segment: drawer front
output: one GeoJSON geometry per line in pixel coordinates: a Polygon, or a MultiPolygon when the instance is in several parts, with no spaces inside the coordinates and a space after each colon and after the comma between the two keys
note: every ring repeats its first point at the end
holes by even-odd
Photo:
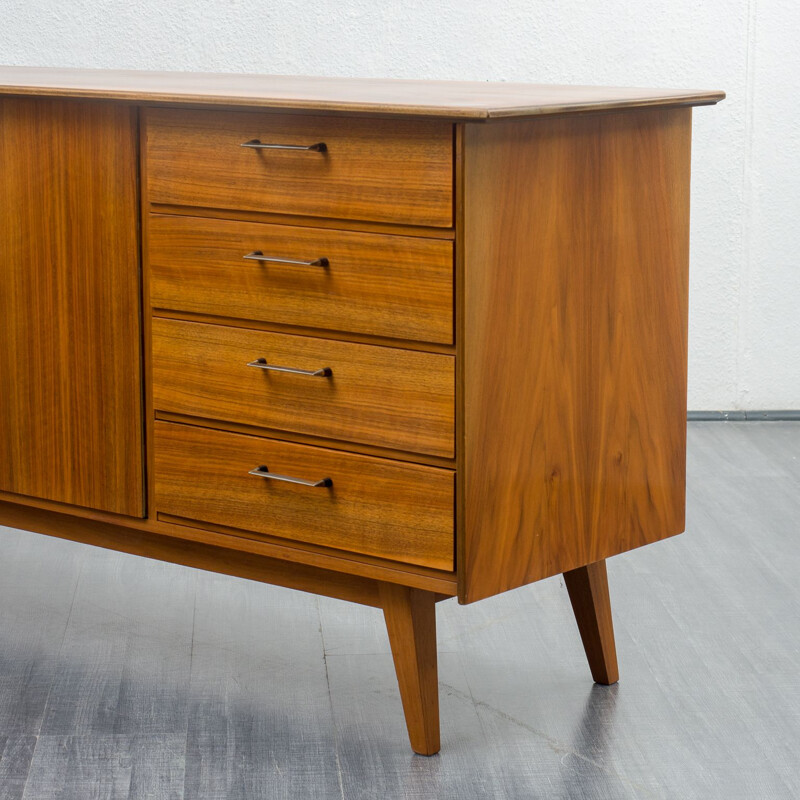
{"type": "Polygon", "coordinates": [[[445,240],[153,214],[148,222],[151,306],[229,317],[446,344],[453,342],[453,243],[445,240]],[[305,262],[326,259],[325,266],[261,261],[243,258],[257,251],[265,257],[305,262]]]}
{"type": "Polygon", "coordinates": [[[264,113],[167,109],[146,110],[146,145],[148,200],[159,203],[443,227],[452,226],[453,184],[452,126],[439,121],[385,120],[264,113]],[[263,144],[306,146],[324,143],[325,150],[259,149],[240,145],[256,140],[263,144]]]}
{"type": "Polygon", "coordinates": [[[446,457],[454,456],[454,357],[444,355],[167,319],[153,318],[153,393],[155,410],[171,412],[446,457]],[[247,365],[260,359],[274,365],[311,372],[328,368],[330,375],[311,375],[275,371],[247,365]]]}
{"type": "Polygon", "coordinates": [[[445,570],[453,570],[454,530],[454,475],[452,471],[261,438],[164,422],[155,422],[155,494],[158,513],[250,531],[445,570]],[[252,475],[248,472],[264,466],[272,473],[313,481],[330,478],[331,486],[305,486],[252,475]]]}

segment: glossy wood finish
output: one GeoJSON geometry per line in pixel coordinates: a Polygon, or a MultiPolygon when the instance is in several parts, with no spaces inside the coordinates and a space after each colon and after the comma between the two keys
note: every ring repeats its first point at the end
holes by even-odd
{"type": "MultiPolygon", "coordinates": [[[[455,572],[432,569],[334,549],[206,523],[200,524],[162,514],[160,519],[150,518],[143,519],[87,510],[73,506],[0,492],[0,524],[24,529],[29,515],[39,520],[38,511],[48,512],[52,525],[44,532],[58,537],[58,521],[65,515],[76,518],[88,526],[96,522],[106,531],[115,530],[124,541],[130,531],[179,540],[179,546],[190,549],[197,543],[346,574],[403,585],[435,593],[438,599],[457,595],[455,572]]],[[[100,546],[117,549],[111,538],[100,546]]],[[[81,541],[74,536],[63,536],[75,541],[81,541]]],[[[76,535],[82,529],[78,526],[73,531],[76,535]]]]}
{"type": "Polygon", "coordinates": [[[464,213],[464,440],[462,479],[465,506],[459,560],[460,598],[467,603],[550,575],[565,572],[684,530],[690,136],[691,110],[655,110],[475,126],[465,128],[464,213]]]}
{"type": "Polygon", "coordinates": [[[428,455],[419,451],[413,452],[374,446],[346,440],[317,437],[285,430],[278,431],[273,429],[204,417],[193,416],[162,411],[157,411],[153,418],[183,424],[200,425],[207,428],[226,430],[247,435],[264,436],[311,446],[319,446],[376,457],[422,464],[454,470],[455,459],[428,455]]]}
{"type": "MultiPolygon", "coordinates": [[[[103,259],[103,283],[110,291],[125,274],[131,306],[104,305],[104,295],[59,294],[57,304],[11,287],[11,321],[0,354],[16,370],[39,376],[49,362],[26,367],[16,340],[26,304],[71,334],[55,314],[68,304],[75,319],[112,318],[114,324],[47,343],[51,352],[74,346],[88,364],[114,354],[111,391],[144,386],[149,519],[124,516],[121,507],[78,508],[62,495],[21,496],[0,481],[0,519],[55,535],[381,607],[384,611],[412,748],[427,755],[439,750],[435,602],[456,592],[467,603],[563,571],[594,678],[608,684],[618,677],[604,558],[681,531],[683,518],[690,110],[684,106],[717,102],[722,93],[470,84],[419,84],[330,80],[146,75],[69,73],[53,94],[94,93],[102,83],[111,98],[133,99],[148,86],[140,134],[144,320],[140,332],[136,206],[136,108],[108,102],[90,132],[70,128],[73,110],[94,104],[52,100],[52,117],[83,145],[79,157],[35,170],[47,212],[26,227],[4,223],[18,255],[34,236],[66,229],[60,200],[77,222],[65,245],[90,252],[91,280],[103,259]],[[258,358],[300,369],[332,368],[333,378],[267,373],[245,365],[258,358]],[[123,227],[133,246],[125,262],[92,226],[123,227]],[[255,249],[278,258],[328,259],[327,266],[261,264],[241,258],[255,249]],[[327,143],[324,153],[240,148],[255,139],[283,144],[327,143]],[[306,487],[247,474],[263,464],[273,473],[333,483],[306,487]],[[131,184],[110,202],[99,188],[127,176],[131,184]],[[464,123],[527,115],[527,120],[464,123]],[[107,135],[116,120],[123,136],[107,135]]],[[[91,392],[98,428],[123,447],[113,454],[134,467],[104,396],[107,390],[75,369],[74,397],[91,392]]],[[[45,91],[53,73],[0,68],[6,89],[36,94],[45,91]]],[[[5,206],[25,208],[32,196],[25,168],[14,164],[5,206]]],[[[34,150],[12,136],[9,163],[34,150]]],[[[85,476],[82,449],[64,474],[85,476]]],[[[125,420],[141,435],[141,401],[125,420]]],[[[41,469],[44,453],[34,452],[28,462],[41,469]]],[[[17,431],[16,419],[2,419],[4,431],[17,431]]]]}
{"type": "Polygon", "coordinates": [[[157,559],[195,568],[264,582],[378,607],[382,607],[379,591],[379,581],[279,559],[233,550],[229,548],[197,542],[189,542],[161,534],[121,527],[109,523],[36,508],[26,508],[10,503],[0,502],[0,522],[5,525],[118,551],[157,559]]]}
{"type": "Polygon", "coordinates": [[[146,209],[154,214],[162,215],[239,221],[292,226],[303,228],[336,230],[383,234],[395,236],[407,236],[452,241],[455,237],[454,227],[434,227],[358,220],[336,219],[259,211],[234,210],[193,206],[186,206],[164,203],[146,203],[146,209]]]}
{"type": "Polygon", "coordinates": [[[438,752],[440,748],[438,679],[435,599],[432,593],[390,584],[382,584],[379,591],[398,681],[411,746],[415,753],[429,756],[438,752]]]}
{"type": "Polygon", "coordinates": [[[800,795],[796,742],[800,741],[800,690],[797,667],[800,552],[796,535],[800,512],[800,423],[689,423],[687,534],[607,562],[625,683],[609,687],[592,684],[564,585],[556,578],[467,607],[448,602],[437,605],[442,756],[429,759],[410,755],[383,614],[377,609],[109,552],[18,531],[0,530],[0,629],[3,641],[0,692],[0,786],[10,800],[39,800],[101,798],[142,800],[157,769],[162,782],[151,790],[154,798],[236,800],[258,797],[304,800],[589,800],[796,800],[800,795]],[[85,755],[116,742],[112,757],[91,761],[85,755]],[[168,750],[179,766],[173,771],[160,770],[168,750]],[[174,731],[180,749],[164,747],[164,733],[174,731]],[[113,779],[119,792],[99,793],[113,779]]]}
{"type": "Polygon", "coordinates": [[[593,679],[598,683],[608,685],[615,683],[619,680],[619,675],[609,593],[606,564],[603,560],[564,573],[564,579],[569,595],[593,679]]]}
{"type": "Polygon", "coordinates": [[[440,121],[383,120],[170,109],[147,109],[144,114],[147,167],[147,196],[150,202],[361,220],[444,227],[452,225],[452,127],[440,121]],[[247,149],[240,144],[257,139],[262,142],[306,146],[324,142],[326,152],[247,149]]]}
{"type": "Polygon", "coordinates": [[[143,515],[143,487],[139,297],[139,248],[137,236],[137,110],[128,106],[64,100],[2,98],[0,102],[0,346],[0,490],[135,516],[143,515]]]}
{"type": "Polygon", "coordinates": [[[454,357],[301,336],[295,336],[158,318],[152,322],[153,348],[153,396],[155,409],[252,425],[447,457],[454,456],[454,357]],[[295,375],[247,366],[260,358],[270,364],[311,371],[328,368],[330,376],[295,375]]]}
{"type": "Polygon", "coordinates": [[[414,237],[192,217],[156,214],[149,217],[150,304],[155,308],[180,310],[217,316],[445,344],[453,343],[453,242],[414,237]],[[327,267],[311,267],[244,260],[243,255],[256,251],[283,259],[305,260],[328,259],[327,267]]]}
{"type": "Polygon", "coordinates": [[[183,103],[367,114],[439,117],[449,119],[481,119],[653,106],[714,104],[726,96],[720,91],[551,85],[503,82],[481,82],[346,78],[310,76],[290,76],[113,70],[101,70],[0,66],[0,93],[77,97],[87,96],[150,103],[183,103]]]}
{"type": "Polygon", "coordinates": [[[453,528],[454,476],[452,471],[261,438],[157,421],[155,425],[155,469],[156,507],[158,513],[309,542],[403,562],[447,570],[453,567],[453,528]],[[247,474],[262,464],[275,473],[311,480],[332,479],[331,488],[296,486],[247,474]]]}

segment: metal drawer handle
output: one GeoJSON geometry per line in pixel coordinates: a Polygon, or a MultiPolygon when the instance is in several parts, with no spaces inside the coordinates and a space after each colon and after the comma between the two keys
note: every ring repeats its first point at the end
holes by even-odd
{"type": "Polygon", "coordinates": [[[262,465],[252,470],[248,471],[249,475],[310,487],[331,487],[333,483],[330,478],[324,478],[318,481],[310,481],[302,479],[269,472],[268,466],[262,465]]]}
{"type": "Polygon", "coordinates": [[[318,266],[325,267],[329,266],[329,262],[327,258],[320,258],[308,261],[267,256],[260,250],[256,250],[244,255],[243,259],[248,260],[252,260],[260,262],[265,262],[294,265],[307,266],[318,266]]]}
{"type": "Polygon", "coordinates": [[[332,376],[332,371],[330,367],[325,367],[315,370],[305,370],[296,368],[274,365],[267,362],[265,358],[259,358],[251,362],[247,363],[247,367],[253,367],[266,370],[293,374],[317,377],[328,377],[332,376]]]}
{"type": "Polygon", "coordinates": [[[323,142],[319,142],[314,144],[308,145],[282,144],[278,143],[263,143],[258,139],[251,140],[240,144],[241,147],[256,149],[279,150],[302,151],[327,152],[327,145],[323,142]]]}

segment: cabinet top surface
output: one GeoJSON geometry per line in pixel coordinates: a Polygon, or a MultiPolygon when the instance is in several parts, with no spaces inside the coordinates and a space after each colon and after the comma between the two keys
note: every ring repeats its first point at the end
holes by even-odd
{"type": "Polygon", "coordinates": [[[484,120],[498,118],[664,105],[701,105],[714,104],[725,97],[725,92],[717,91],[550,85],[541,84],[348,78],[112,70],[0,66],[0,95],[20,95],[109,99],[141,102],[242,106],[310,111],[392,115],[484,120]]]}

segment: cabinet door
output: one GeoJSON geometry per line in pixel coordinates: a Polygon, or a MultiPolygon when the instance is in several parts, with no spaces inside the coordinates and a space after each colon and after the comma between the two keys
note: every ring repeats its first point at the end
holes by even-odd
{"type": "Polygon", "coordinates": [[[67,100],[0,98],[0,491],[133,516],[144,515],[137,164],[137,109],[121,104],[67,100]]]}

